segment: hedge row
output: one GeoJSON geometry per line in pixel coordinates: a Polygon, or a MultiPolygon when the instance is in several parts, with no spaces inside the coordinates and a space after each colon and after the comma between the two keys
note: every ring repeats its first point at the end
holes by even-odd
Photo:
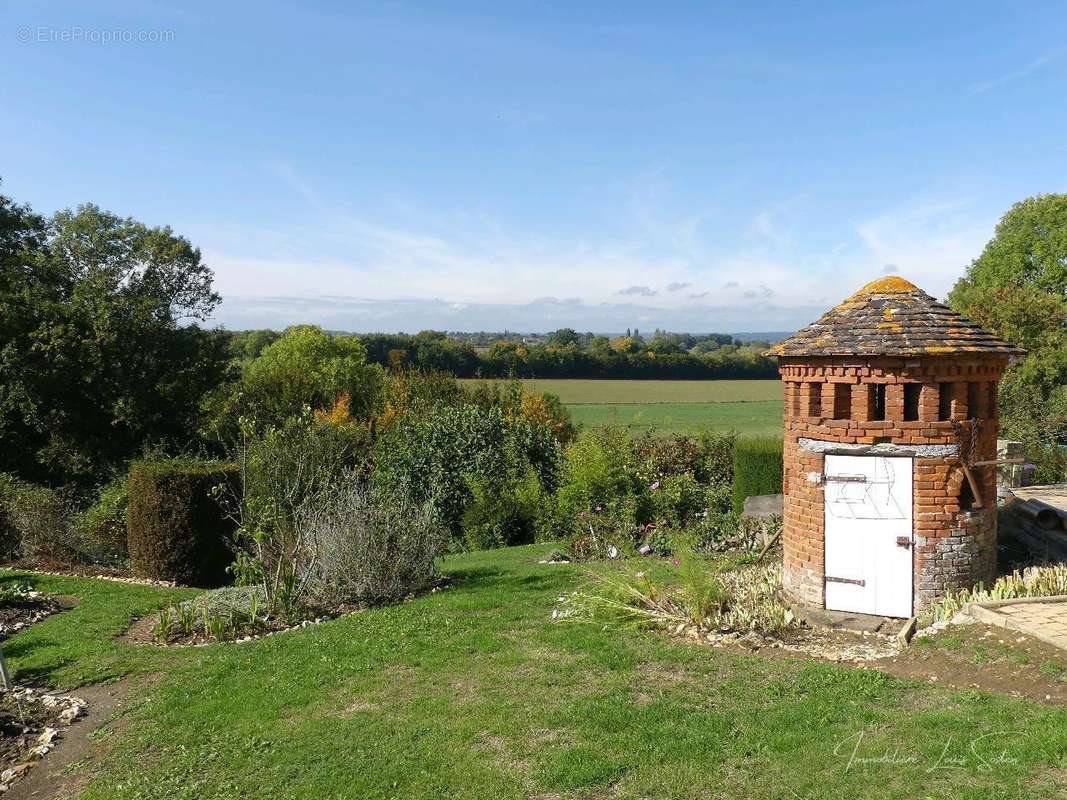
{"type": "Polygon", "coordinates": [[[227,463],[180,460],[158,462],[139,462],[131,467],[128,483],[129,501],[127,523],[129,556],[134,574],[158,580],[171,580],[181,584],[202,587],[215,587],[227,583],[226,569],[234,560],[230,545],[235,527],[219,503],[216,488],[222,486],[237,486],[239,471],[236,465],[227,463]]]}
{"type": "Polygon", "coordinates": [[[783,480],[783,442],[781,438],[764,437],[760,438],[741,439],[735,444],[733,467],[733,505],[736,513],[742,513],[745,499],[751,496],[782,493],[783,480]]]}

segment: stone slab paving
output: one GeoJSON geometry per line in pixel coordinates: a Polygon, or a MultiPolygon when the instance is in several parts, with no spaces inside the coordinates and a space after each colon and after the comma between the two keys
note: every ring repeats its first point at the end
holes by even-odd
{"type": "Polygon", "coordinates": [[[1054,646],[1067,650],[1067,598],[1063,597],[1045,599],[1029,598],[1023,600],[976,604],[971,604],[967,610],[968,614],[981,621],[1022,632],[1054,646]]]}

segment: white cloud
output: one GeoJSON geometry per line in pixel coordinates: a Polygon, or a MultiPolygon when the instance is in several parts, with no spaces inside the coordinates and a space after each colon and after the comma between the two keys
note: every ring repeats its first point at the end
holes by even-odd
{"type": "MultiPolygon", "coordinates": [[[[619,226],[579,235],[554,236],[509,230],[489,213],[429,210],[395,203],[384,205],[373,216],[330,206],[296,170],[276,163],[271,168],[310,212],[291,239],[281,230],[228,232],[200,237],[206,261],[216,269],[216,286],[225,300],[218,319],[234,327],[241,308],[292,318],[280,310],[283,298],[308,322],[333,317],[351,300],[367,318],[401,321],[405,307],[418,319],[453,318],[453,328],[484,328],[486,320],[501,318],[496,310],[534,307],[548,319],[565,317],[573,328],[631,318],[630,310],[600,317],[590,309],[627,307],[619,298],[641,298],[643,316],[660,314],[657,325],[679,329],[669,319],[689,319],[713,286],[718,317],[733,318],[727,309],[740,310],[745,329],[771,330],[783,327],[780,321],[828,307],[891,266],[933,294],[943,296],[990,236],[993,221],[966,199],[919,198],[854,222],[839,221],[828,250],[781,235],[773,248],[738,237],[705,234],[706,213],[672,213],[669,186],[657,175],[635,184],[618,213],[605,213],[619,226]]],[[[765,232],[806,229],[784,210],[777,210],[775,227],[766,219],[765,232]]]]}
{"type": "Polygon", "coordinates": [[[887,272],[887,266],[936,297],[944,297],[972,259],[979,255],[992,233],[996,218],[976,211],[969,199],[952,199],[944,200],[920,199],[860,222],[857,226],[857,233],[867,249],[872,268],[865,271],[867,275],[875,274],[875,265],[882,265],[882,272],[887,272]]]}

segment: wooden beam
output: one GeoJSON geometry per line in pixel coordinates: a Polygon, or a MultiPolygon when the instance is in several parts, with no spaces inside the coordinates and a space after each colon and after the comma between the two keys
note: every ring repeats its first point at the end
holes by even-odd
{"type": "Polygon", "coordinates": [[[975,499],[974,508],[980,508],[984,507],[982,495],[976,480],[969,466],[965,463],[961,462],[965,475],[969,483],[975,499]]]}
{"type": "Polygon", "coordinates": [[[975,467],[1001,465],[1018,464],[1022,464],[1026,462],[1026,458],[1021,457],[1011,458],[980,461],[975,462],[970,465],[975,467]]]}

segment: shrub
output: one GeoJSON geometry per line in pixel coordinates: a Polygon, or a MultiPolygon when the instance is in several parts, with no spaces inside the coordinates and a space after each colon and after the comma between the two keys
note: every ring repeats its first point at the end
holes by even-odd
{"type": "Polygon", "coordinates": [[[21,559],[48,564],[66,565],[80,563],[113,563],[122,559],[117,550],[119,541],[124,552],[126,525],[124,499],[117,511],[110,509],[106,513],[95,506],[86,512],[76,514],[74,498],[68,492],[27,483],[7,474],[0,474],[0,558],[21,559]],[[115,544],[93,536],[97,529],[87,521],[103,523],[108,518],[108,536],[114,536],[115,544]]]}
{"type": "Polygon", "coordinates": [[[703,458],[703,474],[696,472],[697,478],[711,485],[730,486],[733,482],[733,468],[734,452],[738,439],[734,433],[720,434],[704,430],[698,434],[697,438],[703,458]]]}
{"type": "Polygon", "coordinates": [[[333,606],[340,603],[396,601],[429,587],[437,577],[435,562],[448,543],[448,531],[437,521],[429,506],[415,506],[365,490],[354,476],[349,475],[318,498],[318,502],[301,506],[297,521],[301,536],[303,558],[297,568],[296,578],[301,596],[306,593],[313,603],[333,606]]]}
{"type": "Polygon", "coordinates": [[[128,557],[127,534],[128,493],[126,478],[114,480],[102,487],[95,502],[88,508],[79,514],[75,522],[87,542],[91,544],[104,561],[120,561],[128,557]]]}
{"type": "Polygon", "coordinates": [[[559,482],[561,448],[549,428],[521,419],[508,420],[500,409],[466,405],[438,408],[427,414],[405,418],[382,435],[375,449],[375,467],[371,479],[376,491],[402,499],[407,505],[418,507],[428,503],[451,532],[455,546],[464,546],[464,514],[475,499],[475,487],[482,493],[484,509],[512,493],[533,473],[544,493],[551,493],[559,482]]]}
{"type": "Polygon", "coordinates": [[[363,427],[304,416],[288,420],[281,428],[269,428],[257,434],[251,425],[243,425],[243,435],[233,456],[240,469],[242,483],[240,495],[229,499],[235,503],[239,526],[235,537],[238,547],[232,571],[238,584],[261,584],[271,613],[291,614],[300,600],[299,574],[305,557],[303,539],[298,520],[305,508],[318,502],[344,479],[364,480],[368,443],[363,427]]]}
{"type": "Polygon", "coordinates": [[[93,560],[73,523],[74,513],[72,500],[62,492],[46,487],[23,483],[15,486],[8,500],[8,518],[15,534],[13,556],[40,562],[74,563],[93,560]]]}
{"type": "Polygon", "coordinates": [[[781,439],[765,437],[738,440],[734,450],[733,473],[733,505],[735,513],[741,513],[746,498],[751,496],[782,493],[783,461],[783,444],[781,439]]]}
{"type": "Polygon", "coordinates": [[[575,438],[577,431],[566,408],[557,395],[549,393],[530,392],[518,380],[488,381],[475,384],[465,392],[470,402],[484,409],[499,408],[507,419],[524,419],[533,424],[546,427],[552,432],[560,444],[567,445],[575,438]]]}
{"type": "Polygon", "coordinates": [[[304,503],[320,494],[348,472],[365,470],[369,444],[363,429],[304,416],[288,420],[284,425],[256,433],[248,429],[233,455],[242,475],[240,514],[242,533],[251,535],[258,531],[271,535],[284,532],[293,526],[297,510],[304,503]]]}
{"type": "Polygon", "coordinates": [[[18,555],[20,537],[11,514],[11,503],[21,483],[18,479],[8,473],[0,473],[0,557],[7,559],[18,555]]]}
{"type": "Polygon", "coordinates": [[[534,473],[530,471],[519,480],[492,483],[481,479],[471,480],[472,500],[464,512],[462,520],[463,537],[466,548],[473,550],[533,543],[543,538],[542,532],[545,526],[548,502],[544,491],[534,473]]]}
{"type": "Polygon", "coordinates": [[[687,436],[661,436],[650,430],[632,442],[636,478],[646,485],[673,476],[688,474],[706,480],[704,465],[705,458],[699,442],[687,436]]]}
{"type": "Polygon", "coordinates": [[[631,456],[630,443],[625,431],[617,428],[582,430],[574,443],[567,450],[564,476],[564,482],[559,491],[559,502],[569,515],[592,510],[597,506],[608,506],[633,493],[634,481],[631,475],[631,456]]]}
{"type": "Polygon", "coordinates": [[[693,520],[705,510],[705,490],[691,474],[686,473],[679,475],[671,475],[651,485],[656,488],[652,493],[657,520],[666,522],[672,526],[683,527],[693,520]]]}
{"type": "Polygon", "coordinates": [[[233,487],[238,484],[239,472],[235,464],[189,460],[170,460],[166,461],[134,463],[129,474],[128,543],[132,570],[139,576],[197,586],[213,587],[226,583],[226,569],[233,559],[230,544],[235,525],[220,506],[217,488],[223,485],[233,487]]]}
{"type": "Polygon", "coordinates": [[[379,427],[384,429],[410,414],[425,413],[439,406],[461,404],[464,397],[464,390],[452,374],[435,371],[425,371],[410,368],[390,373],[384,379],[382,390],[382,410],[377,419],[379,427]]]}
{"type": "Polygon", "coordinates": [[[245,363],[240,379],[235,385],[214,393],[204,402],[211,418],[206,431],[228,440],[239,431],[243,423],[252,423],[260,429],[282,426],[290,419],[308,411],[326,411],[335,408],[343,396],[346,410],[353,420],[362,421],[373,415],[380,408],[382,372],[380,366],[367,364],[365,348],[357,337],[328,334],[315,326],[299,325],[288,328],[281,337],[264,348],[256,359],[245,363]]]}

